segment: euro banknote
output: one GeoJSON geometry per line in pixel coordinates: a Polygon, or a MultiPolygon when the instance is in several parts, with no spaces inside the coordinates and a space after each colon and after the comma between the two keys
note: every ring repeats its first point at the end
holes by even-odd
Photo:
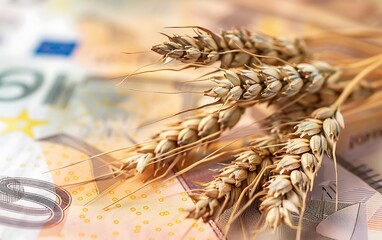
{"type": "MultiPolygon", "coordinates": [[[[163,27],[198,25],[217,31],[223,28],[242,27],[274,34],[306,34],[339,27],[369,27],[380,21],[381,5],[375,1],[365,1],[359,4],[346,1],[325,4],[330,10],[323,8],[316,1],[292,2],[277,1],[249,3],[245,1],[202,1],[184,2],[174,1],[163,2],[110,1],[109,5],[101,1],[36,1],[35,6],[21,1],[6,1],[6,6],[1,8],[0,51],[2,56],[0,71],[0,153],[2,157],[0,185],[0,239],[224,239],[223,231],[229,212],[216,222],[205,223],[185,218],[187,209],[194,205],[186,191],[200,187],[198,183],[212,180],[214,165],[200,168],[167,182],[156,181],[131,195],[149,179],[148,174],[128,180],[125,175],[116,173],[113,164],[123,158],[123,150],[113,153],[101,154],[109,151],[130,146],[146,139],[163,127],[164,123],[142,128],[142,126],[195,106],[200,99],[193,94],[173,95],[127,91],[129,87],[144,87],[148,91],[164,91],[171,92],[190,90],[187,86],[179,84],[179,80],[189,80],[201,75],[191,70],[181,74],[171,72],[142,75],[137,78],[126,78],[127,84],[117,87],[117,83],[127,75],[146,65],[161,66],[157,55],[148,53],[128,54],[123,52],[145,51],[167,38],[157,32],[194,34],[191,29],[167,29],[163,27]],[[113,177],[100,181],[89,181],[104,175],[113,177]],[[106,211],[103,207],[116,203],[106,211]],[[140,82],[148,85],[129,85],[140,82]],[[352,9],[343,11],[344,5],[352,9]],[[88,160],[90,156],[98,156],[88,160]]],[[[350,139],[345,149],[339,146],[339,161],[346,168],[340,168],[339,197],[341,210],[335,214],[333,201],[335,193],[333,167],[327,159],[308,205],[304,221],[303,238],[380,239],[380,203],[378,152],[379,121],[370,124],[376,127],[365,133],[363,127],[366,120],[358,120],[352,115],[346,129],[358,129],[349,135],[345,130],[343,139],[350,139]]],[[[245,229],[237,222],[227,238],[238,239],[250,234],[253,224],[259,216],[254,207],[244,215],[245,229]]],[[[285,227],[275,234],[281,239],[294,238],[295,232],[285,227]]],[[[269,239],[271,233],[266,231],[260,238],[269,239]]],[[[244,122],[254,120],[247,117],[244,122]]]]}
{"type": "MultiPolygon", "coordinates": [[[[110,166],[118,162],[123,156],[123,151],[114,154],[106,154],[71,167],[66,166],[110,150],[131,146],[134,142],[146,139],[156,131],[154,127],[136,131],[141,124],[166,117],[182,108],[182,97],[175,95],[166,96],[151,94],[126,92],[109,81],[97,79],[93,76],[72,69],[54,68],[51,64],[45,69],[43,64],[3,62],[0,73],[1,89],[1,121],[0,152],[3,157],[1,163],[1,192],[0,237],[7,239],[75,239],[79,238],[92,239],[145,239],[149,238],[164,239],[170,237],[179,238],[184,234],[190,237],[215,238],[212,229],[204,223],[195,223],[184,218],[184,210],[193,204],[179,181],[175,179],[167,183],[155,182],[106,211],[102,209],[140,186],[148,175],[126,181],[123,175],[118,176],[110,166]],[[85,183],[90,179],[101,176],[110,176],[110,180],[85,183]],[[168,101],[174,102],[168,109],[168,101]]],[[[175,91],[176,87],[171,81],[167,84],[160,82],[156,88],[166,91],[175,91]]]]}

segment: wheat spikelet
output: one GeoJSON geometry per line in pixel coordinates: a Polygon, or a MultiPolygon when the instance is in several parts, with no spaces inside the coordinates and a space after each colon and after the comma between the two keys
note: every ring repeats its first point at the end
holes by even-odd
{"type": "Polygon", "coordinates": [[[311,118],[307,118],[296,125],[296,129],[291,139],[289,139],[284,148],[279,160],[275,162],[275,166],[274,175],[270,177],[270,180],[264,184],[266,194],[262,199],[259,209],[263,214],[265,219],[263,227],[269,226],[273,229],[277,228],[281,223],[285,223],[291,227],[296,228],[291,217],[291,213],[300,214],[304,211],[303,207],[307,192],[312,189],[315,175],[321,165],[324,153],[332,155],[335,150],[335,146],[339,136],[340,128],[344,128],[344,122],[341,114],[338,109],[331,107],[325,107],[318,109],[312,113],[311,118]]]}
{"type": "Polygon", "coordinates": [[[308,94],[318,92],[326,82],[333,82],[337,81],[340,72],[336,69],[321,61],[315,61],[311,63],[301,63],[294,66],[288,65],[279,66],[263,65],[243,70],[226,70],[223,77],[212,77],[212,81],[218,85],[205,92],[205,95],[213,97],[223,102],[235,101],[246,102],[258,100],[258,102],[267,101],[274,99],[281,101],[299,94],[308,94]]]}
{"type": "Polygon", "coordinates": [[[184,63],[193,63],[209,65],[220,60],[222,68],[230,68],[241,67],[259,62],[252,54],[264,56],[261,61],[267,64],[279,64],[281,59],[293,63],[300,62],[307,58],[307,49],[303,41],[297,38],[279,37],[272,37],[264,34],[254,33],[243,29],[223,30],[220,34],[216,34],[204,28],[195,27],[197,35],[193,37],[176,35],[168,36],[169,41],[153,46],[152,51],[162,55],[164,60],[168,60],[175,59],[184,63]]]}

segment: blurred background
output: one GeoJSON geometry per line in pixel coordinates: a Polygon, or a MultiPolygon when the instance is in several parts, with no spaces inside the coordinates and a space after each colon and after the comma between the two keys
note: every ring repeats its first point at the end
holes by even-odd
{"type": "Polygon", "coordinates": [[[221,1],[216,0],[206,1],[199,0],[193,1],[171,1],[147,0],[143,1],[129,0],[116,0],[104,1],[98,0],[68,1],[54,0],[0,0],[0,56],[7,61],[31,61],[35,62],[47,60],[52,64],[72,64],[77,67],[99,74],[111,77],[115,77],[121,74],[126,74],[140,66],[159,59],[157,55],[151,54],[126,55],[122,52],[148,51],[154,45],[166,39],[157,32],[170,33],[174,32],[181,33],[180,29],[164,29],[172,26],[202,26],[218,32],[222,28],[242,27],[272,34],[291,35],[313,33],[318,31],[329,30],[359,28],[380,28],[382,24],[381,16],[382,8],[382,1],[364,0],[345,0],[329,1],[303,0],[284,1],[280,0],[260,1],[247,1],[243,0],[221,1]]]}

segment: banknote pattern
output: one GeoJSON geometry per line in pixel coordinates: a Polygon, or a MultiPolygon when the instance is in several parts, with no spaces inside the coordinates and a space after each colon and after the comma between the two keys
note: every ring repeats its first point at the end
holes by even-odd
{"type": "MultiPolygon", "coordinates": [[[[9,64],[1,74],[1,89],[20,89],[20,91],[8,91],[1,100],[2,115],[0,119],[2,129],[0,137],[2,144],[0,151],[5,158],[1,163],[2,172],[10,176],[1,178],[1,191],[0,227],[2,236],[10,238],[33,236],[37,239],[74,239],[78,238],[121,239],[140,236],[163,239],[170,237],[179,238],[183,235],[196,238],[216,238],[214,232],[208,225],[184,219],[184,209],[192,206],[192,202],[177,179],[166,183],[156,182],[132,195],[125,201],[106,211],[102,208],[128,194],[140,186],[145,177],[125,182],[125,174],[117,174],[112,166],[117,166],[123,151],[113,154],[104,154],[83,163],[58,170],[54,170],[105,152],[105,151],[132,145],[132,140],[146,138],[153,129],[135,131],[140,125],[174,113],[183,107],[181,96],[174,95],[167,97],[156,95],[133,93],[115,87],[114,83],[110,83],[79,72],[75,74],[62,70],[49,70],[39,67],[25,69],[28,64],[19,64],[15,66],[9,64]],[[9,218],[6,211],[18,211],[17,217],[9,218]],[[165,107],[168,101],[175,102],[170,109],[165,107]],[[40,215],[37,219],[29,215],[40,215]],[[90,181],[95,177],[98,181],[90,181]]],[[[175,85],[168,83],[164,88],[175,91],[175,85]]]]}
{"type": "Polygon", "coordinates": [[[64,210],[66,210],[70,204],[71,200],[71,195],[64,189],[51,183],[35,179],[25,178],[10,178],[4,177],[0,179],[1,193],[1,209],[28,215],[46,216],[46,220],[38,220],[20,219],[9,217],[3,214],[0,218],[0,223],[6,225],[24,228],[35,228],[48,227],[60,223],[64,217],[64,210]],[[24,190],[24,187],[30,187],[45,191],[55,195],[53,199],[33,193],[36,191],[30,193],[24,190]],[[25,201],[36,203],[42,206],[44,208],[35,208],[27,206],[22,206],[13,203],[21,200],[27,200],[25,201]]]}

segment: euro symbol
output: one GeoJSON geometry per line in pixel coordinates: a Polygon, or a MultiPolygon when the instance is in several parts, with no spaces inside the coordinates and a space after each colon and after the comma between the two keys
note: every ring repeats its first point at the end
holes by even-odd
{"type": "Polygon", "coordinates": [[[0,209],[2,210],[0,216],[0,224],[16,227],[27,228],[37,228],[53,226],[57,224],[63,220],[65,208],[66,210],[71,202],[71,196],[66,190],[54,184],[42,180],[20,177],[0,177],[0,209]],[[28,187],[27,190],[23,187],[28,187]],[[10,214],[4,214],[8,212],[10,214]],[[38,205],[42,207],[37,207],[38,205]]]}

